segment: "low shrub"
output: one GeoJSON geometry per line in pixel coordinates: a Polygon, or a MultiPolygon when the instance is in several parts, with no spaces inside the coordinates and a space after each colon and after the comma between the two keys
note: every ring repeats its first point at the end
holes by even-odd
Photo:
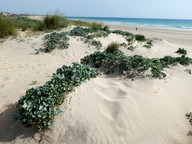
{"type": "Polygon", "coordinates": [[[42,22],[40,23],[39,24],[37,28],[37,30],[42,30],[40,31],[47,30],[51,30],[63,28],[67,27],[69,23],[69,21],[63,17],[57,14],[53,14],[55,15],[47,15],[44,17],[42,22]]]}
{"type": "Polygon", "coordinates": [[[103,24],[94,22],[92,23],[91,24],[91,28],[95,31],[102,30],[103,24]]]}
{"type": "Polygon", "coordinates": [[[180,48],[175,52],[179,54],[186,55],[187,54],[187,50],[184,49],[184,48],[180,48]]]}
{"type": "Polygon", "coordinates": [[[69,33],[70,36],[77,36],[86,37],[88,33],[89,33],[88,28],[76,27],[72,29],[69,33]]]}
{"type": "Polygon", "coordinates": [[[103,31],[106,31],[104,32],[110,33],[110,29],[108,25],[107,25],[103,27],[103,31]]]}
{"type": "Polygon", "coordinates": [[[131,36],[133,35],[133,34],[126,31],[119,30],[115,30],[111,32],[117,34],[124,36],[128,36],[126,37],[131,36]]]}
{"type": "Polygon", "coordinates": [[[151,70],[151,76],[155,78],[161,78],[166,77],[166,75],[163,71],[164,68],[178,63],[182,65],[186,66],[192,63],[192,59],[184,56],[179,57],[175,57],[165,56],[166,57],[159,59],[155,58],[149,59],[151,58],[146,58],[142,56],[138,55],[130,56],[125,56],[124,53],[117,49],[114,50],[116,51],[111,52],[107,52],[107,50],[103,52],[96,52],[81,59],[81,63],[90,65],[94,67],[99,68],[106,73],[112,73],[116,71],[117,71],[123,74],[126,74],[127,76],[132,78],[136,76],[148,76],[144,74],[145,71],[150,70],[151,70]]]}
{"type": "Polygon", "coordinates": [[[42,21],[30,19],[26,17],[18,17],[14,19],[13,18],[15,27],[20,28],[21,28],[22,31],[24,31],[28,29],[36,29],[37,27],[41,22],[42,21]]]}
{"type": "Polygon", "coordinates": [[[99,73],[97,70],[85,65],[81,65],[77,63],[73,63],[73,65],[71,66],[64,66],[58,69],[56,73],[54,74],[53,75],[51,80],[47,82],[42,86],[36,88],[32,88],[26,91],[26,95],[19,100],[17,106],[19,113],[19,115],[13,117],[20,120],[26,125],[29,126],[36,125],[40,130],[53,124],[54,117],[57,113],[58,104],[59,106],[64,100],[66,94],[71,91],[74,90],[75,86],[78,86],[83,82],[92,78],[96,77],[99,73]]]}
{"type": "Polygon", "coordinates": [[[81,26],[90,27],[91,25],[91,23],[85,21],[77,20],[69,20],[69,24],[77,26],[81,26]]]}
{"type": "Polygon", "coordinates": [[[107,51],[105,52],[112,53],[119,50],[119,46],[121,46],[117,43],[113,43],[109,44],[106,50],[107,51]]]}
{"type": "Polygon", "coordinates": [[[136,34],[135,37],[136,40],[140,42],[142,42],[146,41],[146,40],[145,36],[140,34],[136,34]]]}
{"type": "Polygon", "coordinates": [[[53,32],[53,33],[46,35],[45,38],[46,41],[44,45],[45,47],[45,48],[41,50],[45,52],[50,52],[56,48],[63,49],[64,49],[68,48],[69,44],[68,42],[69,38],[67,36],[68,33],[67,32],[63,32],[59,33],[53,32]]]}

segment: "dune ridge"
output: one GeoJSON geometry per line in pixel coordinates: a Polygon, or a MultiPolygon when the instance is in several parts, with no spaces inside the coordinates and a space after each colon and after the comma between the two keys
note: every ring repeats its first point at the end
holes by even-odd
{"type": "MultiPolygon", "coordinates": [[[[69,65],[73,62],[80,62],[81,58],[98,50],[93,46],[89,46],[75,37],[70,37],[69,41],[70,45],[68,49],[61,50],[57,49],[50,53],[42,53],[35,56],[35,49],[43,47],[44,39],[45,34],[29,37],[25,36],[24,32],[16,39],[8,39],[4,42],[0,44],[0,134],[0,143],[27,143],[31,144],[36,143],[86,144],[125,144],[129,143],[136,144],[190,144],[192,140],[191,131],[191,126],[184,114],[191,110],[191,105],[192,101],[191,96],[191,87],[192,77],[185,71],[186,67],[179,65],[168,67],[165,71],[168,76],[164,79],[142,78],[137,78],[133,80],[124,78],[114,75],[101,75],[83,84],[67,96],[65,102],[61,105],[62,113],[56,117],[53,125],[45,132],[36,133],[35,128],[28,128],[24,126],[19,122],[15,123],[12,120],[12,114],[16,113],[16,103],[25,93],[26,89],[39,86],[50,79],[50,76],[60,67],[64,64],[69,65]],[[38,83],[35,85],[31,84],[35,79],[38,83]]],[[[127,27],[115,26],[111,26],[112,29],[124,29],[129,30],[134,33],[141,33],[153,39],[153,47],[149,49],[143,48],[138,44],[136,49],[132,51],[120,48],[126,55],[132,55],[139,54],[150,58],[155,57],[159,58],[166,55],[179,56],[174,52],[180,47],[185,48],[188,52],[188,56],[192,58],[191,42],[192,34],[188,32],[184,33],[167,30],[144,29],[136,31],[127,27]]],[[[123,36],[111,34],[106,38],[98,38],[103,45],[101,50],[105,49],[107,45],[114,41],[120,42],[124,42],[123,36]]],[[[74,27],[70,27],[65,30],[71,30],[74,27]]],[[[191,65],[186,69],[192,69],[191,65]]]]}

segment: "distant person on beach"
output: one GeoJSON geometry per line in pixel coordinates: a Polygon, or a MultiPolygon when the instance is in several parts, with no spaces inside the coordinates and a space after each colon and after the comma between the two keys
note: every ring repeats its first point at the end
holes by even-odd
{"type": "Polygon", "coordinates": [[[136,30],[137,32],[137,28],[136,26],[136,30]]]}

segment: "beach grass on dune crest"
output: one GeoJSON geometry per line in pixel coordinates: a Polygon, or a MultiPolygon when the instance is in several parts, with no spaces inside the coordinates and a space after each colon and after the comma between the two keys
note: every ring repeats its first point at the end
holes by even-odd
{"type": "Polygon", "coordinates": [[[37,30],[42,30],[40,31],[48,30],[52,30],[56,29],[65,28],[69,25],[69,21],[65,18],[56,14],[54,15],[46,15],[43,19],[43,21],[41,21],[37,28],[37,30]]]}
{"type": "Polygon", "coordinates": [[[1,37],[6,37],[10,35],[16,35],[18,30],[26,31],[24,30],[30,29],[35,30],[38,26],[40,23],[40,21],[38,20],[33,20],[26,17],[20,17],[14,18],[16,17],[11,17],[0,15],[0,37],[3,38],[1,37]]]}

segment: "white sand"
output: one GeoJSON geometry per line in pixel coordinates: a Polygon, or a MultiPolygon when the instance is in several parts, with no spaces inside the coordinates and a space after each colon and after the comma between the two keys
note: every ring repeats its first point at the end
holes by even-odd
{"type": "MultiPolygon", "coordinates": [[[[39,86],[44,84],[56,70],[64,64],[69,65],[73,62],[79,62],[81,58],[97,50],[92,46],[89,47],[81,41],[76,38],[70,38],[70,48],[63,50],[55,50],[49,54],[42,54],[35,55],[35,49],[43,47],[43,35],[28,37],[23,34],[18,39],[7,39],[4,43],[0,43],[0,143],[29,144],[41,143],[46,144],[117,144],[192,144],[192,128],[185,116],[186,113],[192,110],[192,100],[191,96],[192,92],[191,86],[192,80],[192,76],[183,70],[188,69],[192,70],[192,66],[185,67],[178,65],[165,70],[167,77],[161,80],[151,78],[137,79],[133,81],[129,79],[123,79],[120,77],[112,77],[101,75],[96,78],[89,81],[76,88],[76,90],[68,95],[65,102],[61,106],[63,113],[55,117],[54,125],[48,130],[44,132],[34,134],[34,128],[27,128],[20,123],[14,123],[11,118],[16,111],[15,103],[25,94],[26,89],[39,86]],[[39,83],[36,85],[30,85],[35,79],[39,83]]],[[[111,26],[116,29],[124,29],[129,30],[134,33],[141,33],[151,38],[158,38],[162,40],[153,40],[154,46],[150,49],[143,48],[139,46],[132,52],[128,50],[121,48],[127,55],[131,55],[138,54],[149,57],[162,57],[166,55],[178,56],[175,52],[180,46],[188,50],[188,56],[192,58],[192,32],[140,28],[135,32],[135,28],[111,26]]],[[[121,42],[125,41],[122,36],[111,34],[108,38],[100,39],[103,45],[102,50],[110,43],[114,41],[121,42]]]]}

